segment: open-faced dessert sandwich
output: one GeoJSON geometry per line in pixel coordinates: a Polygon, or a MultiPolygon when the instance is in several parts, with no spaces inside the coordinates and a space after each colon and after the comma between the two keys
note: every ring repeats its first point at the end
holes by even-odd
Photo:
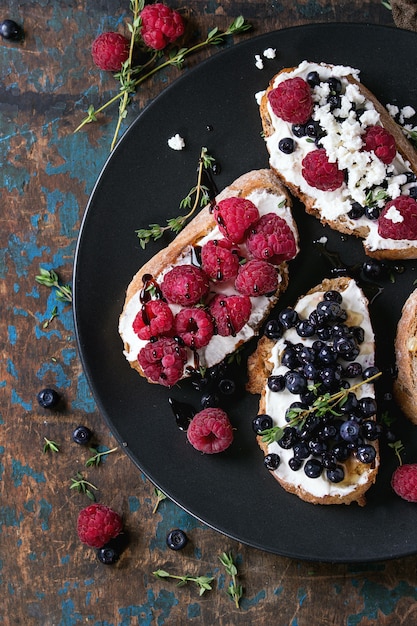
{"type": "Polygon", "coordinates": [[[414,290],[407,299],[403,307],[402,312],[397,328],[395,344],[395,350],[397,369],[398,374],[394,384],[394,391],[396,399],[399,405],[409,420],[417,425],[417,290],[414,290]]]}
{"type": "Polygon", "coordinates": [[[276,318],[266,323],[265,332],[248,363],[249,380],[247,387],[250,392],[260,394],[259,414],[253,419],[253,427],[259,444],[264,453],[264,464],[284,489],[311,503],[330,504],[349,504],[356,501],[361,505],[365,504],[365,494],[376,479],[379,463],[379,451],[378,440],[380,428],[376,421],[376,403],[373,383],[378,374],[374,361],[375,354],[374,337],[368,311],[368,302],[354,280],[344,277],[335,279],[327,279],[300,298],[294,308],[288,307],[281,310],[276,318]]]}
{"type": "Polygon", "coordinates": [[[376,98],[360,81],[358,70],[348,67],[303,61],[298,67],[283,69],[272,79],[261,100],[260,110],[266,144],[270,157],[270,166],[279,177],[304,204],[306,211],[338,231],[362,238],[366,253],[370,256],[387,259],[417,258],[417,154],[400,127],[376,98]]]}
{"type": "Polygon", "coordinates": [[[119,332],[124,344],[124,353],[131,366],[151,382],[170,387],[199,369],[214,366],[254,336],[288,283],[288,261],[295,257],[298,251],[298,233],[291,214],[291,202],[287,191],[270,170],[256,170],[243,175],[218,195],[213,203],[203,208],[174,239],[170,244],[145,263],[133,278],[127,289],[124,307],[119,320],[119,332]]]}

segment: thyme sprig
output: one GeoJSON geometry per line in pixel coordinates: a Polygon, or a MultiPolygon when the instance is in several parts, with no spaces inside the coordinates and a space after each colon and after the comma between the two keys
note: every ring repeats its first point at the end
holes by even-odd
{"type": "Polygon", "coordinates": [[[51,452],[58,453],[60,449],[60,445],[54,441],[47,439],[49,438],[44,437],[45,445],[44,443],[43,449],[43,453],[51,452]]]}
{"type": "Polygon", "coordinates": [[[94,466],[98,466],[101,462],[103,457],[118,450],[117,446],[111,449],[100,452],[95,448],[91,447],[89,451],[94,454],[85,463],[86,467],[94,466]]]}
{"type": "Polygon", "coordinates": [[[99,490],[94,484],[85,480],[80,472],[78,472],[74,478],[71,478],[71,482],[70,489],[76,489],[80,493],[85,494],[91,500],[95,501],[95,494],[89,489],[99,490]]]}
{"type": "Polygon", "coordinates": [[[154,494],[156,497],[156,502],[153,509],[152,513],[154,514],[156,513],[160,503],[161,502],[167,498],[167,497],[161,490],[156,487],[154,489],[154,494]]]}
{"type": "Polygon", "coordinates": [[[180,202],[180,209],[185,209],[190,208],[187,214],[168,219],[165,226],[158,224],[150,224],[148,229],[139,229],[135,231],[139,239],[142,250],[151,240],[156,241],[161,238],[165,231],[171,231],[175,234],[178,234],[198,208],[202,208],[210,202],[210,197],[208,188],[202,183],[203,171],[212,168],[215,161],[213,157],[209,155],[206,148],[202,146],[200,154],[198,169],[197,181],[196,185],[192,187],[186,196],[180,202]]]}
{"type": "Polygon", "coordinates": [[[56,289],[56,293],[58,300],[65,302],[72,302],[72,289],[70,285],[61,283],[57,274],[54,270],[47,270],[44,268],[40,267],[40,274],[35,277],[36,282],[47,287],[54,288],[56,289]]]}
{"type": "Polygon", "coordinates": [[[173,579],[178,580],[177,586],[183,586],[189,582],[193,582],[198,586],[199,590],[199,595],[201,596],[208,590],[212,590],[212,587],[210,583],[214,580],[214,577],[204,576],[200,576],[194,577],[187,575],[175,575],[171,574],[164,570],[160,569],[153,572],[154,576],[159,579],[169,578],[173,579]]]}
{"type": "MultiPolygon", "coordinates": [[[[289,421],[286,426],[292,426],[303,425],[308,416],[313,413],[319,418],[323,417],[330,412],[336,417],[341,414],[336,410],[343,405],[347,398],[348,394],[355,391],[363,385],[371,382],[380,376],[383,372],[378,372],[367,379],[347,388],[340,389],[339,391],[332,394],[328,392],[318,396],[311,406],[306,409],[300,408],[293,408],[288,411],[287,416],[289,421]]],[[[261,431],[262,441],[268,444],[278,441],[283,437],[285,427],[276,426],[261,431]]],[[[308,390],[317,392],[319,385],[311,385],[308,390]]]]}
{"type": "Polygon", "coordinates": [[[388,193],[383,189],[379,189],[375,191],[371,189],[367,192],[364,205],[370,208],[376,206],[380,201],[384,201],[388,197],[388,193]]]}
{"type": "Polygon", "coordinates": [[[120,131],[121,124],[127,113],[127,108],[133,95],[141,84],[158,72],[170,66],[174,66],[180,69],[183,67],[186,57],[208,46],[222,44],[230,36],[235,36],[251,29],[251,25],[241,16],[234,20],[225,31],[221,31],[217,27],[211,30],[204,40],[192,46],[169,50],[165,59],[161,61],[162,55],[154,53],[145,65],[139,66],[132,66],[132,57],[134,46],[139,39],[141,26],[139,14],[144,3],[137,0],[131,0],[131,8],[133,15],[133,21],[128,26],[131,36],[129,57],[123,66],[120,72],[115,75],[120,83],[119,92],[107,101],[97,109],[91,103],[88,107],[86,116],[73,132],[77,132],[87,124],[98,121],[99,115],[115,102],[120,101],[118,119],[111,146],[113,149],[120,131]]]}
{"type": "Polygon", "coordinates": [[[240,608],[239,602],[243,595],[243,588],[237,581],[238,570],[235,564],[231,553],[224,552],[219,558],[222,564],[225,568],[227,573],[232,579],[229,584],[227,588],[227,592],[230,597],[234,601],[236,608],[240,608]]]}

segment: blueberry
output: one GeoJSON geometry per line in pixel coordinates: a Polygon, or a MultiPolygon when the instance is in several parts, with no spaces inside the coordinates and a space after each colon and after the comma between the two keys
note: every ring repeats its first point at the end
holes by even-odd
{"type": "Polygon", "coordinates": [[[281,338],[283,333],[283,329],[282,325],[279,320],[273,319],[267,322],[264,329],[264,334],[267,338],[272,339],[277,339],[281,338]]]}
{"type": "Polygon", "coordinates": [[[365,209],[361,204],[357,202],[353,202],[351,205],[351,209],[350,210],[347,214],[350,219],[357,220],[361,218],[365,213],[365,209]]]}
{"type": "Polygon", "coordinates": [[[284,138],[279,141],[279,142],[278,146],[280,151],[284,153],[285,154],[292,154],[294,151],[295,147],[295,143],[293,139],[291,138],[284,138]]]}
{"type": "Polygon", "coordinates": [[[301,337],[312,337],[315,333],[315,329],[314,327],[309,320],[302,320],[297,324],[296,329],[297,334],[301,337]]]}
{"type": "Polygon", "coordinates": [[[295,370],[289,370],[285,375],[285,384],[286,388],[290,393],[295,394],[300,394],[304,393],[307,389],[307,381],[305,377],[299,372],[295,370]]]}
{"type": "Polygon", "coordinates": [[[270,453],[264,457],[264,465],[268,470],[272,471],[276,470],[279,466],[280,462],[280,456],[274,453],[270,453]]]}
{"type": "Polygon", "coordinates": [[[415,182],[417,181],[417,177],[415,173],[410,171],[404,173],[406,177],[406,182],[409,183],[415,182]]]}
{"type": "Polygon", "coordinates": [[[100,562],[107,565],[111,565],[118,561],[120,555],[116,549],[112,547],[107,546],[103,546],[103,547],[97,550],[97,557],[100,562]]]}
{"type": "Polygon", "coordinates": [[[364,381],[378,374],[379,373],[379,369],[375,366],[370,366],[363,370],[362,374],[362,378],[364,381]]]}
{"type": "Polygon", "coordinates": [[[255,433],[260,434],[260,433],[273,427],[273,420],[269,415],[265,414],[259,414],[253,419],[252,423],[252,427],[255,433]]]}
{"type": "Polygon", "coordinates": [[[308,363],[304,365],[303,370],[302,370],[305,377],[309,380],[315,381],[318,375],[318,370],[316,366],[312,363],[308,363]]]}
{"type": "Polygon", "coordinates": [[[330,106],[330,110],[332,111],[337,108],[341,108],[341,96],[338,94],[330,94],[332,95],[328,96],[327,101],[330,106]]]}
{"type": "Polygon", "coordinates": [[[329,481],[334,483],[338,483],[344,480],[345,474],[343,467],[341,465],[337,465],[335,468],[326,470],[326,475],[329,481]]]}
{"type": "Polygon", "coordinates": [[[382,262],[376,259],[367,259],[362,265],[362,270],[365,277],[373,280],[382,278],[384,276],[386,268],[382,262]]]}
{"type": "Polygon", "coordinates": [[[336,427],[332,424],[324,424],[322,428],[320,430],[317,435],[320,440],[325,441],[330,439],[334,439],[337,433],[337,431],[336,427]]]}
{"type": "Polygon", "coordinates": [[[340,385],[341,376],[337,369],[330,366],[327,366],[322,368],[319,372],[319,378],[324,386],[328,389],[341,386],[340,385]]]}
{"type": "Polygon", "coordinates": [[[180,529],[173,529],[167,534],[166,541],[167,546],[172,550],[178,551],[184,548],[188,542],[188,538],[184,531],[180,529]]]}
{"type": "Polygon", "coordinates": [[[0,23],[0,34],[4,39],[8,40],[17,41],[23,39],[24,33],[22,27],[12,20],[6,19],[0,23]]]}
{"type": "Polygon", "coordinates": [[[359,326],[351,326],[351,331],[358,344],[362,344],[364,342],[365,336],[365,332],[363,328],[359,326]]]}
{"type": "Polygon", "coordinates": [[[331,365],[337,362],[337,354],[335,350],[330,346],[325,345],[319,352],[317,356],[318,361],[322,364],[327,365],[331,365]]]}
{"type": "Polygon", "coordinates": [[[339,409],[341,413],[346,413],[344,414],[350,413],[356,409],[357,409],[359,403],[358,402],[357,396],[353,392],[349,392],[345,398],[344,401],[339,404],[339,409]]]}
{"type": "Polygon", "coordinates": [[[343,440],[348,443],[352,443],[358,440],[360,432],[360,425],[356,422],[352,420],[348,420],[343,422],[340,428],[340,434],[343,440]]]}
{"type": "Polygon", "coordinates": [[[292,127],[292,132],[297,138],[301,138],[305,136],[306,134],[306,132],[305,125],[299,124],[294,124],[292,127]]]}
{"type": "Polygon", "coordinates": [[[346,354],[350,355],[354,351],[357,349],[356,341],[352,338],[340,336],[333,342],[333,346],[337,354],[343,358],[346,358],[346,354]]]}
{"type": "Polygon", "coordinates": [[[50,408],[48,409],[55,408],[59,404],[60,400],[60,396],[56,390],[49,388],[45,388],[40,391],[37,395],[37,399],[40,406],[44,408],[50,408]]]}
{"type": "Polygon", "coordinates": [[[341,442],[343,443],[336,444],[333,448],[332,453],[337,460],[343,462],[347,460],[350,454],[350,452],[346,444],[346,443],[341,442]]]}
{"type": "Polygon", "coordinates": [[[291,346],[287,346],[283,352],[281,361],[282,365],[290,369],[298,367],[299,363],[298,355],[295,349],[291,346]]]}
{"type": "Polygon", "coordinates": [[[273,392],[277,392],[282,391],[285,387],[285,377],[282,375],[273,375],[268,378],[267,384],[269,389],[273,392]]]}
{"type": "Polygon", "coordinates": [[[377,404],[375,399],[371,397],[364,397],[359,400],[359,409],[362,414],[365,418],[371,417],[376,414],[377,408],[377,404]]]}
{"type": "Polygon", "coordinates": [[[74,430],[72,434],[72,438],[74,442],[80,445],[84,445],[88,444],[91,439],[93,433],[88,427],[80,425],[74,430]]]}
{"type": "Polygon", "coordinates": [[[358,377],[362,375],[362,365],[358,362],[350,362],[346,367],[343,373],[345,377],[350,378],[354,378],[358,377]]]}
{"type": "Polygon", "coordinates": [[[309,409],[308,405],[301,402],[294,402],[290,404],[290,406],[286,409],[285,414],[285,418],[287,422],[291,422],[290,421],[295,418],[293,417],[298,415],[303,411],[305,411],[309,409]]]}
{"type": "Polygon", "coordinates": [[[362,424],[362,432],[366,439],[372,441],[376,440],[380,437],[382,433],[382,429],[381,425],[372,420],[365,420],[362,424]]]}
{"type": "Polygon", "coordinates": [[[319,339],[324,342],[328,341],[332,338],[333,334],[333,330],[331,326],[325,325],[321,325],[316,328],[316,334],[319,339]]]}
{"type": "Polygon", "coordinates": [[[365,217],[372,221],[374,221],[378,220],[381,211],[379,207],[375,206],[368,206],[366,207],[365,208],[365,217]]]}
{"type": "Polygon", "coordinates": [[[319,319],[331,323],[339,319],[342,312],[342,308],[340,303],[330,300],[323,300],[317,304],[316,308],[319,319]]]}
{"type": "Polygon", "coordinates": [[[289,307],[288,307],[280,311],[278,318],[282,325],[285,329],[289,329],[296,326],[299,321],[299,317],[297,311],[289,307]]]}
{"type": "Polygon", "coordinates": [[[218,385],[218,389],[221,394],[226,395],[231,395],[235,392],[236,388],[236,386],[235,382],[231,379],[224,378],[219,381],[218,385]]]}
{"type": "Polygon", "coordinates": [[[311,120],[305,125],[306,135],[309,137],[314,139],[318,137],[322,134],[322,130],[318,122],[316,121],[311,120]]]}
{"type": "Polygon", "coordinates": [[[310,451],[307,443],[305,442],[297,442],[293,447],[293,449],[294,457],[300,460],[302,460],[307,459],[310,455],[310,451]]]}
{"type": "Polygon", "coordinates": [[[356,456],[358,460],[362,463],[367,464],[371,464],[375,460],[376,456],[376,449],[371,445],[367,444],[366,445],[362,445],[357,448],[356,456]]]}
{"type": "Polygon", "coordinates": [[[312,454],[318,455],[322,454],[327,451],[328,446],[326,442],[322,440],[317,440],[313,439],[308,442],[309,449],[312,454]]]}
{"type": "Polygon", "coordinates": [[[409,193],[410,197],[416,199],[417,199],[417,186],[414,186],[410,188],[409,193]]]}
{"type": "Polygon", "coordinates": [[[329,451],[324,453],[323,452],[321,461],[324,468],[329,470],[331,469],[335,469],[337,463],[336,462],[337,460],[333,452],[329,451]]]}
{"type": "Polygon", "coordinates": [[[302,460],[294,457],[293,457],[288,460],[288,465],[292,471],[297,471],[301,468],[302,464],[302,460]]]}
{"type": "Polygon", "coordinates": [[[219,396],[218,398],[217,394],[208,392],[208,393],[203,394],[201,398],[201,405],[203,409],[208,408],[218,407],[220,403],[219,396]]]}
{"type": "Polygon", "coordinates": [[[336,94],[340,94],[342,90],[342,85],[341,80],[335,77],[330,77],[327,81],[329,85],[330,91],[336,94]]]}
{"type": "Polygon", "coordinates": [[[317,478],[321,475],[323,468],[323,467],[319,460],[317,459],[312,458],[307,461],[306,462],[304,466],[304,471],[306,475],[310,478],[317,478]]]}
{"type": "Polygon", "coordinates": [[[305,364],[307,363],[311,363],[315,360],[316,356],[315,350],[311,347],[307,346],[302,346],[298,353],[298,357],[301,362],[301,363],[305,364]]]}
{"type": "MultiPolygon", "coordinates": [[[[314,402],[317,398],[317,393],[313,390],[308,390],[304,393],[300,395],[300,401],[308,406],[312,406],[314,402]]],[[[305,376],[305,372],[303,371],[303,372],[305,376]]]]}
{"type": "Polygon", "coordinates": [[[342,294],[338,291],[334,290],[329,290],[325,292],[323,296],[323,300],[328,301],[333,301],[338,303],[341,304],[343,300],[342,294]]]}
{"type": "Polygon", "coordinates": [[[319,75],[317,71],[312,71],[307,74],[306,78],[306,82],[308,83],[310,87],[314,87],[319,85],[320,83],[320,79],[319,75]]]}
{"type": "Polygon", "coordinates": [[[289,449],[293,447],[298,440],[297,430],[293,427],[288,426],[284,428],[282,437],[278,441],[279,446],[285,449],[289,449]]]}

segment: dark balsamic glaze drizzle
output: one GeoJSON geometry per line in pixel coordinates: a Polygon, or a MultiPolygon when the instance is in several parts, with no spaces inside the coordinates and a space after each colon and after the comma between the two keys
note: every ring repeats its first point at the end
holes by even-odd
{"type": "Polygon", "coordinates": [[[192,405],[176,400],[169,396],[168,401],[175,416],[176,423],[179,429],[185,431],[187,430],[190,422],[196,413],[197,412],[192,405]]]}
{"type": "Polygon", "coordinates": [[[374,282],[370,281],[363,276],[362,269],[362,263],[358,263],[353,265],[348,265],[343,262],[338,252],[328,250],[326,244],[319,241],[314,241],[313,244],[318,249],[320,254],[331,264],[331,274],[336,277],[348,276],[356,280],[356,282],[360,285],[370,303],[373,303],[376,298],[381,295],[384,289],[383,287],[374,282]]]}

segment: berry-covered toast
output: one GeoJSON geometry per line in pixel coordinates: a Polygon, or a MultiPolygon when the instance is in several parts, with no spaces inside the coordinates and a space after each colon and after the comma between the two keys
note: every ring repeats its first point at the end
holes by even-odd
{"type": "Polygon", "coordinates": [[[417,424],[417,290],[414,290],[408,297],[403,307],[402,312],[397,328],[395,343],[395,350],[397,370],[398,374],[394,384],[394,391],[397,402],[407,417],[415,424],[417,424]]]}
{"type": "Polygon", "coordinates": [[[335,279],[326,279],[299,299],[295,307],[282,309],[276,318],[267,323],[264,336],[259,340],[257,349],[249,359],[248,366],[249,379],[247,387],[250,392],[260,394],[259,414],[253,419],[253,427],[259,444],[264,453],[264,465],[287,491],[295,494],[307,502],[325,504],[349,504],[355,501],[361,505],[365,504],[365,493],[375,481],[379,464],[378,440],[380,428],[376,421],[376,405],[373,382],[379,373],[374,363],[374,335],[369,316],[367,300],[354,280],[343,277],[335,279]]]}
{"type": "Polygon", "coordinates": [[[270,166],[279,177],[304,204],[306,211],[338,231],[362,238],[366,254],[378,258],[395,259],[417,258],[417,153],[393,118],[369,90],[360,83],[358,70],[348,67],[303,61],[298,67],[284,69],[273,78],[261,99],[260,111],[270,166]]]}
{"type": "Polygon", "coordinates": [[[187,225],[168,246],[156,254],[136,273],[127,289],[124,307],[119,320],[119,332],[124,344],[124,353],[131,366],[151,382],[170,387],[197,370],[217,364],[256,334],[260,325],[287,286],[288,280],[288,262],[298,253],[298,232],[291,214],[291,201],[287,191],[271,171],[265,169],[245,173],[218,195],[212,204],[205,207],[187,225]]]}

